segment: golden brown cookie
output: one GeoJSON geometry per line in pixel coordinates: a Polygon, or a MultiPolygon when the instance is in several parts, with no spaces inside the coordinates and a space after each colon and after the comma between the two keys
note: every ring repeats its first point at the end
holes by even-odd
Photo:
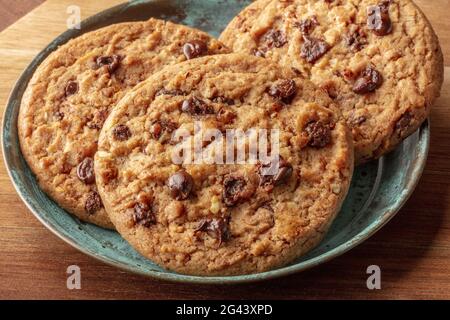
{"type": "Polygon", "coordinates": [[[124,94],[138,83],[165,66],[202,56],[227,52],[224,46],[203,32],[173,23],[152,19],[145,22],[137,22],[117,24],[82,35],[59,48],[46,59],[33,76],[22,101],[18,124],[21,147],[26,160],[39,181],[40,186],[61,206],[81,219],[108,228],[112,227],[96,189],[93,167],[93,158],[97,148],[97,142],[100,130],[111,109],[124,94]]]}
{"type": "Polygon", "coordinates": [[[101,132],[98,151],[95,157],[95,169],[99,191],[112,222],[123,237],[144,256],[168,269],[187,274],[206,275],[228,275],[260,272],[286,264],[308,251],[320,242],[336,215],[348,190],[353,168],[353,147],[350,131],[329,97],[307,80],[302,79],[289,69],[282,68],[264,59],[242,54],[226,54],[201,58],[167,68],[137,86],[120,101],[107,120],[101,132]],[[270,138],[270,157],[262,158],[264,147],[252,148],[252,130],[270,138]],[[179,147],[201,145],[203,156],[196,160],[196,153],[179,147]],[[244,140],[226,143],[229,134],[240,132],[244,140]],[[274,141],[279,141],[279,164],[272,166],[276,155],[274,141]],[[176,161],[181,153],[185,156],[183,162],[176,161]],[[249,154],[259,154],[253,162],[249,154]],[[247,150],[241,158],[238,150],[247,150]],[[233,150],[230,154],[223,150],[233,150]]]}
{"type": "Polygon", "coordinates": [[[290,68],[322,88],[340,107],[353,133],[355,145],[355,157],[358,164],[386,154],[417,129],[427,117],[431,107],[439,94],[443,79],[443,58],[438,40],[429,22],[416,5],[409,0],[258,0],[245,9],[233,20],[219,38],[234,51],[248,53],[268,58],[290,68]]]}

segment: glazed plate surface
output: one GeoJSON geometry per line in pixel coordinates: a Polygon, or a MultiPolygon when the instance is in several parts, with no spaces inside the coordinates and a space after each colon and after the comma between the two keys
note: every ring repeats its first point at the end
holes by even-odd
{"type": "Polygon", "coordinates": [[[145,20],[151,17],[169,20],[201,29],[217,37],[233,17],[252,0],[156,0],[154,1],[131,1],[104,11],[84,21],[81,30],[69,30],[57,38],[34,59],[21,76],[12,92],[3,118],[2,135],[3,154],[8,171],[18,193],[33,214],[50,230],[65,241],[85,253],[114,266],[136,273],[157,278],[174,281],[202,283],[231,283],[255,281],[277,277],[301,271],[318,265],[344,253],[370,237],[394,216],[412,193],[422,173],[427,157],[430,135],[428,123],[424,124],[417,132],[401,144],[395,151],[378,161],[370,163],[356,169],[350,191],[341,211],[323,242],[308,254],[287,266],[267,272],[257,274],[227,277],[201,277],[181,275],[164,270],[141,256],[134,250],[115,232],[102,229],[95,226],[83,223],[68,214],[41,191],[34,176],[27,165],[20,151],[16,124],[21,99],[26,87],[36,68],[56,47],[81,34],[114,23],[128,21],[145,20]]]}

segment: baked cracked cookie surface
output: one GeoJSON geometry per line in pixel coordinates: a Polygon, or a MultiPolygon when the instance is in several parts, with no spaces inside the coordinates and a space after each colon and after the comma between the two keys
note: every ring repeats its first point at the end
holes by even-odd
{"type": "Polygon", "coordinates": [[[439,94],[443,79],[443,59],[438,40],[430,24],[418,7],[409,0],[258,0],[245,9],[233,20],[219,38],[233,50],[268,58],[290,68],[322,88],[339,106],[353,132],[356,162],[360,163],[377,158],[390,151],[418,128],[427,117],[435,99],[439,94]]]}
{"type": "Polygon", "coordinates": [[[228,275],[260,272],[288,263],[317,245],[323,237],[337,213],[348,190],[353,168],[353,145],[350,131],[327,95],[308,81],[299,77],[289,69],[282,68],[264,59],[244,54],[226,54],[205,57],[167,68],[137,86],[120,101],[107,120],[101,132],[98,151],[95,157],[95,169],[99,191],[111,219],[120,234],[144,256],[165,268],[182,273],[198,275],[228,275]],[[255,150],[252,131],[258,133],[258,143],[266,138],[270,150],[259,145],[255,150]],[[201,146],[199,154],[194,146],[201,146]],[[239,136],[244,140],[233,140],[239,136]]]}
{"type": "Polygon", "coordinates": [[[165,66],[202,56],[227,52],[224,46],[203,32],[168,22],[152,19],[145,22],[125,23],[114,25],[85,34],[69,42],[52,53],[37,70],[29,85],[22,101],[18,124],[21,149],[29,165],[39,181],[40,186],[61,206],[81,219],[105,227],[112,228],[96,188],[93,161],[100,130],[111,109],[124,94],[138,83],[165,66]]]}

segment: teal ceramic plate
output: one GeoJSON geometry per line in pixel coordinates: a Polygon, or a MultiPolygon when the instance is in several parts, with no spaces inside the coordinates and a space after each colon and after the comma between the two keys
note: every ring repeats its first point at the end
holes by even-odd
{"type": "Polygon", "coordinates": [[[102,229],[95,226],[83,223],[65,212],[42,192],[20,151],[16,124],[20,102],[27,84],[36,68],[50,52],[70,39],[80,34],[112,23],[135,20],[144,20],[150,17],[156,17],[196,27],[217,37],[233,16],[252,1],[248,0],[162,0],[158,1],[141,1],[129,2],[105,11],[84,21],[81,30],[69,30],[55,40],[37,56],[21,76],[11,94],[3,119],[2,136],[3,152],[7,168],[18,193],[30,210],[44,225],[62,239],[83,252],[109,264],[136,273],[167,280],[200,283],[228,283],[247,282],[273,278],[298,272],[318,265],[346,252],[371,236],[393,217],[406,201],[413,191],[420,177],[426,161],[429,143],[429,128],[427,123],[393,152],[384,158],[356,169],[350,191],[341,212],[323,242],[310,253],[285,267],[263,273],[229,277],[199,277],[182,275],[166,271],[142,257],[135,251],[115,232],[102,229]]]}

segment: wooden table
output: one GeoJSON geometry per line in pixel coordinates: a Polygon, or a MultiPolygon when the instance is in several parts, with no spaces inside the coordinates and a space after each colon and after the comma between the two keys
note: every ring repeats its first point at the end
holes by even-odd
{"type": "MultiPolygon", "coordinates": [[[[422,179],[410,201],[392,221],[371,239],[345,255],[317,268],[300,274],[262,283],[222,287],[218,286],[184,285],[158,281],[127,273],[106,265],[79,252],[63,242],[42,226],[26,208],[17,195],[6,173],[3,162],[0,163],[0,298],[61,298],[110,299],[114,298],[131,299],[184,299],[207,298],[213,299],[278,298],[286,299],[349,298],[371,299],[376,298],[437,298],[450,299],[450,65],[450,21],[446,11],[450,6],[450,0],[419,0],[418,3],[428,16],[440,37],[446,60],[446,79],[440,99],[431,114],[432,132],[431,151],[426,169],[422,179]],[[369,291],[366,286],[366,268],[373,264],[380,265],[382,272],[382,290],[369,291]],[[67,267],[73,264],[80,266],[82,278],[82,290],[70,290],[66,289],[67,267]]],[[[120,2],[116,0],[100,1],[48,0],[0,34],[0,108],[2,113],[9,93],[20,73],[39,51],[66,28],[66,10],[69,5],[75,4],[81,7],[83,18],[120,2]]],[[[28,1],[0,0],[0,21],[6,21],[5,11],[11,18],[11,12],[17,16],[42,0],[28,1]],[[15,10],[9,10],[8,6],[15,6],[15,10]]]]}

